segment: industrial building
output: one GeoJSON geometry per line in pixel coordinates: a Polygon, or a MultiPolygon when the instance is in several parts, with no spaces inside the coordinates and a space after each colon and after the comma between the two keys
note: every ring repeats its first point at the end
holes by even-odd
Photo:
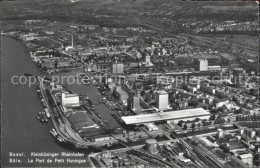
{"type": "Polygon", "coordinates": [[[248,154],[243,154],[238,156],[238,159],[239,157],[242,161],[250,166],[254,165],[253,164],[253,155],[250,153],[246,153],[248,154]]]}
{"type": "Polygon", "coordinates": [[[221,69],[221,66],[217,65],[212,65],[214,66],[208,66],[208,71],[221,71],[222,67],[221,69]]]}
{"type": "Polygon", "coordinates": [[[217,138],[224,138],[224,131],[221,129],[217,129],[217,138]]]}
{"type": "Polygon", "coordinates": [[[134,110],[132,111],[139,110],[141,109],[140,104],[140,99],[139,95],[137,96],[132,96],[128,97],[127,103],[128,101],[127,106],[128,104],[128,110],[134,110]]]}
{"type": "Polygon", "coordinates": [[[148,131],[154,131],[158,130],[158,127],[153,123],[144,123],[144,125],[148,131]]]}
{"type": "Polygon", "coordinates": [[[250,166],[245,163],[241,160],[235,156],[231,156],[231,164],[233,167],[250,168],[250,166]]]}
{"type": "Polygon", "coordinates": [[[159,110],[168,109],[169,104],[168,103],[168,99],[169,97],[167,92],[165,91],[158,91],[156,94],[156,99],[155,104],[156,106],[159,110]]]}
{"type": "Polygon", "coordinates": [[[128,95],[121,87],[122,86],[118,86],[114,89],[113,90],[113,94],[117,99],[122,101],[123,103],[123,104],[127,105],[128,95]]]}
{"type": "Polygon", "coordinates": [[[79,106],[79,96],[78,94],[74,94],[64,93],[64,91],[61,95],[61,101],[63,106],[79,106]]]}
{"type": "Polygon", "coordinates": [[[199,62],[199,71],[208,71],[208,60],[204,59],[200,59],[199,62]]]}
{"type": "Polygon", "coordinates": [[[124,64],[122,63],[113,63],[112,66],[112,74],[123,74],[124,72],[124,64]]]}
{"type": "Polygon", "coordinates": [[[233,70],[233,74],[232,83],[236,85],[237,86],[241,86],[243,83],[243,77],[244,69],[240,68],[234,68],[233,70]]]}
{"type": "Polygon", "coordinates": [[[147,114],[137,115],[131,116],[127,116],[121,117],[122,119],[127,125],[132,124],[136,124],[147,123],[163,121],[173,121],[176,123],[181,120],[185,121],[189,120],[193,120],[197,118],[202,119],[209,119],[210,115],[210,113],[202,108],[195,108],[193,109],[189,109],[174,111],[157,113],[147,114]]]}
{"type": "Polygon", "coordinates": [[[74,49],[74,42],[73,33],[71,36],[71,45],[67,46],[65,49],[65,51],[69,51],[74,49]]]}
{"type": "Polygon", "coordinates": [[[145,58],[145,65],[148,66],[153,66],[152,62],[150,60],[150,56],[148,54],[145,58]]]}

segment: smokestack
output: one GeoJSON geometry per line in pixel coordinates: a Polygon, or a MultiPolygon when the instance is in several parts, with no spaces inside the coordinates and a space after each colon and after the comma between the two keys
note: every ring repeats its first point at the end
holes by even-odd
{"type": "Polygon", "coordinates": [[[73,34],[72,35],[72,49],[74,46],[73,34]]]}

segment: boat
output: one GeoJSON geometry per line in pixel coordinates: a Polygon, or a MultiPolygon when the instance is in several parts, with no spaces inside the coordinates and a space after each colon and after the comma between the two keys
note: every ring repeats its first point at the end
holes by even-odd
{"type": "Polygon", "coordinates": [[[52,132],[57,136],[58,135],[55,129],[52,129],[52,132]]]}
{"type": "Polygon", "coordinates": [[[52,81],[52,79],[47,77],[44,77],[44,80],[48,81],[52,81]]]}
{"type": "Polygon", "coordinates": [[[48,119],[45,112],[42,112],[43,117],[45,122],[48,122],[48,119]]]}
{"type": "Polygon", "coordinates": [[[51,113],[47,112],[46,113],[47,118],[50,118],[50,114],[51,113]]]}
{"type": "Polygon", "coordinates": [[[40,116],[38,115],[35,117],[39,120],[40,120],[40,116]]]}
{"type": "Polygon", "coordinates": [[[58,134],[57,133],[53,128],[51,131],[50,129],[50,133],[55,137],[57,137],[58,134]]]}
{"type": "Polygon", "coordinates": [[[59,136],[57,136],[57,140],[60,142],[65,142],[65,140],[59,136]]]}
{"type": "Polygon", "coordinates": [[[50,114],[47,108],[44,109],[46,114],[47,118],[50,118],[50,114]]]}
{"type": "Polygon", "coordinates": [[[44,122],[44,118],[42,114],[40,117],[41,118],[41,122],[44,122]]]}
{"type": "Polygon", "coordinates": [[[47,108],[46,107],[46,104],[43,98],[41,99],[43,107],[47,108]]]}
{"type": "Polygon", "coordinates": [[[39,93],[37,89],[38,98],[41,99],[42,99],[42,96],[40,92],[39,93]]]}
{"type": "Polygon", "coordinates": [[[24,73],[24,76],[29,77],[29,76],[33,76],[33,75],[28,73],[24,73]]]}

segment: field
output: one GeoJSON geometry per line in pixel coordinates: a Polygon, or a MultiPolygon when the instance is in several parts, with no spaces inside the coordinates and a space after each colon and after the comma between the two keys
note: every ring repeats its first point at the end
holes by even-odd
{"type": "Polygon", "coordinates": [[[241,35],[233,35],[232,38],[229,39],[230,41],[235,43],[238,44],[250,47],[257,48],[258,48],[259,44],[259,37],[257,36],[241,35]]]}
{"type": "Polygon", "coordinates": [[[224,40],[226,41],[235,44],[242,45],[246,47],[249,47],[254,49],[258,49],[259,43],[259,38],[258,36],[248,35],[235,35],[219,34],[200,34],[199,36],[203,37],[214,38],[222,40],[226,39],[224,40]]]}
{"type": "Polygon", "coordinates": [[[214,11],[219,11],[219,10],[223,11],[223,12],[228,10],[231,11],[231,10],[238,11],[246,11],[258,9],[258,5],[256,2],[254,6],[253,4],[249,6],[242,6],[232,5],[232,4],[228,6],[222,5],[224,6],[208,5],[204,5],[203,8],[206,9],[210,9],[214,11]]]}

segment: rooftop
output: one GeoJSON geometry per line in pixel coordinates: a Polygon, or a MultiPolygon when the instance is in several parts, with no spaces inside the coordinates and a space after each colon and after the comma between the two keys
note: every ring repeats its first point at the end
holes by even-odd
{"type": "Polygon", "coordinates": [[[165,91],[164,90],[156,92],[161,95],[165,94],[169,94],[165,91]]]}
{"type": "Polygon", "coordinates": [[[205,116],[209,116],[210,114],[210,113],[202,108],[195,108],[193,109],[188,109],[175,111],[165,112],[160,113],[146,114],[130,116],[126,116],[122,117],[122,120],[127,124],[135,124],[151,122],[167,120],[183,119],[186,118],[205,116]]]}
{"type": "Polygon", "coordinates": [[[67,98],[72,97],[78,97],[80,95],[76,94],[65,94],[66,99],[67,98]]]}
{"type": "Polygon", "coordinates": [[[239,156],[242,160],[243,159],[252,157],[254,156],[250,153],[246,153],[248,154],[243,154],[239,156]]]}

